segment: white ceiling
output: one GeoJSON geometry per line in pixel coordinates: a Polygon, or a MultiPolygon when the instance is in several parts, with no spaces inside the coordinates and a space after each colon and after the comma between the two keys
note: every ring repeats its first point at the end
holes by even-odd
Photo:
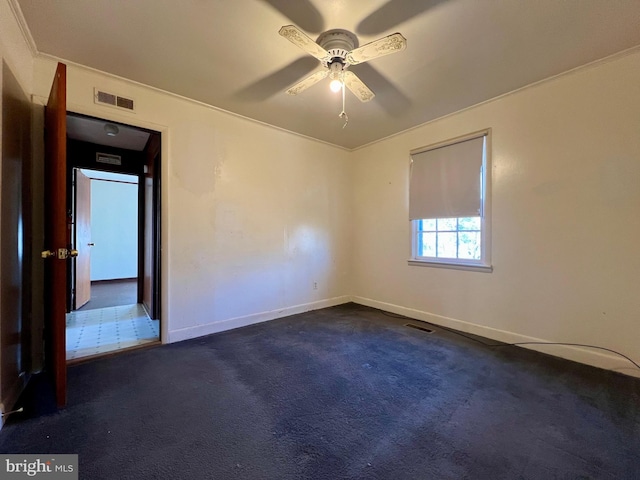
{"type": "Polygon", "coordinates": [[[239,114],[347,148],[354,148],[635,46],[640,45],[640,0],[213,0],[17,0],[39,51],[172,92],[239,114]],[[315,40],[321,32],[338,27],[356,33],[361,45],[397,31],[407,37],[407,50],[350,67],[377,95],[370,103],[361,103],[347,91],[349,123],[345,130],[338,116],[342,108],[340,95],[330,92],[327,79],[296,96],[287,95],[284,90],[321,65],[277,33],[281,26],[294,23],[315,40]]]}
{"type": "Polygon", "coordinates": [[[66,119],[67,133],[68,138],[101,145],[138,151],[143,151],[146,145],[150,135],[147,131],[137,128],[96,119],[83,116],[78,116],[69,114],[66,119]],[[118,133],[114,136],[108,136],[104,127],[108,124],[115,125],[118,129],[118,133]]]}

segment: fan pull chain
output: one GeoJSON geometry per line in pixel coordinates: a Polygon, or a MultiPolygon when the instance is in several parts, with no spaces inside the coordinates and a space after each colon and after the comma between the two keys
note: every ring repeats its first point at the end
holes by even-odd
{"type": "Polygon", "coordinates": [[[348,115],[346,114],[345,107],[345,88],[344,79],[342,79],[342,98],[343,106],[342,111],[339,115],[339,119],[340,118],[344,119],[345,122],[342,128],[344,129],[347,126],[348,122],[348,115]]]}

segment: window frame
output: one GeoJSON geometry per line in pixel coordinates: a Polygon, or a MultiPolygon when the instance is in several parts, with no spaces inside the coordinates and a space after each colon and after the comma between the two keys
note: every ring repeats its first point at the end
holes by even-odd
{"type": "MultiPolygon", "coordinates": [[[[414,266],[422,266],[488,272],[493,272],[491,260],[491,176],[492,169],[491,155],[491,128],[486,129],[427,146],[412,150],[410,156],[431,150],[448,146],[476,138],[484,137],[484,142],[481,181],[481,209],[480,213],[481,243],[481,256],[480,260],[472,259],[428,257],[418,256],[418,222],[423,219],[410,220],[411,226],[411,254],[408,264],[414,266]]],[[[451,217],[455,218],[466,218],[464,217],[451,217]]]]}

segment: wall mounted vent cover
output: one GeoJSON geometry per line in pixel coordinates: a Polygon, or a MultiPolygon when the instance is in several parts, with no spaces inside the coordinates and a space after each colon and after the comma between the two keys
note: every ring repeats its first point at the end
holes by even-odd
{"type": "Polygon", "coordinates": [[[94,88],[94,102],[97,104],[110,106],[131,111],[135,111],[135,103],[133,99],[120,96],[119,95],[103,91],[97,88],[94,88]]]}
{"type": "Polygon", "coordinates": [[[96,153],[96,162],[99,163],[114,165],[122,165],[121,156],[117,155],[102,153],[96,153]]]}

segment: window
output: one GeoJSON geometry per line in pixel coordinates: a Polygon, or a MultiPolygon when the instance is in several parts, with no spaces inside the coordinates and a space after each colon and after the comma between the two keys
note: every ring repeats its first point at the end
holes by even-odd
{"type": "Polygon", "coordinates": [[[412,227],[412,255],[409,264],[491,271],[489,236],[490,219],[489,176],[490,171],[488,149],[489,131],[483,131],[443,143],[411,151],[411,166],[409,210],[412,227]]]}

